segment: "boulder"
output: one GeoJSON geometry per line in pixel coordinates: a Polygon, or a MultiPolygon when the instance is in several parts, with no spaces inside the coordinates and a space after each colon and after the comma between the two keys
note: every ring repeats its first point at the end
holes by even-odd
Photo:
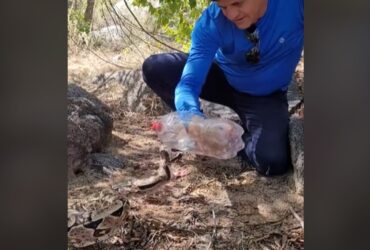
{"type": "Polygon", "coordinates": [[[149,111],[153,114],[159,115],[164,114],[171,112],[170,108],[162,101],[156,95],[147,85],[143,80],[142,75],[141,69],[134,69],[130,70],[123,70],[114,72],[110,72],[98,75],[92,81],[93,84],[101,85],[112,84],[119,84],[123,85],[124,89],[122,98],[121,103],[122,108],[131,112],[144,112],[148,113],[149,111]]]}
{"type": "Polygon", "coordinates": [[[228,107],[223,105],[211,102],[205,100],[201,100],[201,106],[204,113],[207,117],[215,117],[229,119],[238,122],[240,122],[240,118],[239,117],[235,112],[235,111],[228,107]]]}
{"type": "Polygon", "coordinates": [[[83,169],[87,164],[87,158],[89,154],[96,152],[101,152],[110,140],[113,126],[113,120],[110,114],[109,108],[97,98],[80,87],[74,84],[68,84],[67,101],[67,145],[68,165],[69,173],[73,175],[75,173],[83,169]]]}
{"type": "Polygon", "coordinates": [[[303,195],[304,189],[304,121],[303,117],[296,115],[292,115],[290,121],[289,132],[290,146],[291,154],[291,158],[293,166],[293,180],[296,191],[298,194],[303,195]]]}
{"type": "MultiPolygon", "coordinates": [[[[297,77],[293,77],[292,82],[289,87],[287,94],[290,117],[289,132],[289,136],[291,155],[291,160],[293,167],[293,172],[292,179],[293,185],[295,189],[298,194],[303,195],[304,189],[304,126],[304,122],[303,111],[304,107],[303,82],[303,78],[297,77]]],[[[297,70],[297,74],[302,71],[297,70]]]]}
{"type": "Polygon", "coordinates": [[[288,89],[287,93],[288,105],[288,110],[292,115],[301,104],[303,100],[303,93],[298,84],[297,80],[293,78],[293,79],[288,89]]]}
{"type": "Polygon", "coordinates": [[[110,43],[115,42],[122,42],[125,38],[125,36],[124,31],[122,27],[118,25],[110,25],[105,27],[104,27],[99,30],[92,31],[91,33],[91,37],[102,42],[110,43]]]}

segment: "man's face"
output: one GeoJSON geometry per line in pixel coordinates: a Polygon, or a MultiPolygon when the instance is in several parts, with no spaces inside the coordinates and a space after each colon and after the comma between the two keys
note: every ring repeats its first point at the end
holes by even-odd
{"type": "Polygon", "coordinates": [[[266,10],[268,0],[217,0],[216,3],[221,9],[224,15],[231,21],[240,29],[245,29],[249,27],[254,23],[261,17],[262,17],[266,10]]]}

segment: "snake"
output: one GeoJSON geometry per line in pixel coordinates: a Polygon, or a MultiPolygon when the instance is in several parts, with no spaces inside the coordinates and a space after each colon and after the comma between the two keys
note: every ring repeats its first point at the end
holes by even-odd
{"type": "Polygon", "coordinates": [[[128,200],[123,200],[119,199],[121,200],[116,200],[113,204],[108,207],[104,208],[101,212],[97,213],[93,213],[88,217],[86,221],[80,224],[78,223],[80,219],[78,214],[69,214],[68,219],[68,238],[72,245],[76,247],[85,247],[107,239],[115,233],[118,228],[123,225],[124,221],[128,218],[129,212],[129,204],[128,200]]]}

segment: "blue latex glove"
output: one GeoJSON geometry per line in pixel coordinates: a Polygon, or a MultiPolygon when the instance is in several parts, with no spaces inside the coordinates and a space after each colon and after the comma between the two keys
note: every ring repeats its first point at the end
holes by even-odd
{"type": "Polygon", "coordinates": [[[197,113],[201,113],[200,110],[200,105],[198,96],[194,93],[193,93],[191,89],[183,87],[177,87],[175,91],[175,103],[176,111],[187,111],[197,113]]]}
{"type": "Polygon", "coordinates": [[[180,88],[176,88],[175,93],[175,106],[180,118],[186,127],[187,127],[193,115],[197,115],[205,118],[204,114],[200,111],[200,107],[199,98],[189,89],[180,88]]]}

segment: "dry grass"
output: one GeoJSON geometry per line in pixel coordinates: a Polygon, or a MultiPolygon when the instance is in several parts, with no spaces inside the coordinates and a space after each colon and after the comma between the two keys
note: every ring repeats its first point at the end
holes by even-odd
{"type": "MultiPolygon", "coordinates": [[[[153,220],[161,222],[164,226],[160,229],[154,228],[141,240],[146,243],[145,249],[281,249],[303,249],[303,229],[296,215],[303,219],[303,197],[296,195],[290,187],[290,175],[274,178],[267,178],[257,175],[255,171],[240,172],[240,164],[237,159],[225,160],[218,160],[206,157],[197,157],[190,155],[185,155],[181,160],[172,164],[173,171],[186,169],[191,173],[187,176],[171,182],[155,193],[147,195],[128,193],[132,209],[132,213],[141,219],[141,223],[148,223],[153,220]]],[[[69,184],[69,207],[78,210],[94,210],[106,205],[120,195],[116,190],[112,189],[112,185],[124,185],[134,178],[141,178],[153,175],[158,167],[159,159],[159,144],[154,133],[149,130],[149,123],[152,118],[133,113],[126,113],[124,117],[115,121],[112,141],[107,151],[119,157],[125,161],[125,167],[110,176],[92,171],[86,173],[71,180],[69,184]]],[[[123,249],[134,242],[119,243],[116,239],[122,239],[122,234],[103,243],[88,249],[123,249]]]]}

